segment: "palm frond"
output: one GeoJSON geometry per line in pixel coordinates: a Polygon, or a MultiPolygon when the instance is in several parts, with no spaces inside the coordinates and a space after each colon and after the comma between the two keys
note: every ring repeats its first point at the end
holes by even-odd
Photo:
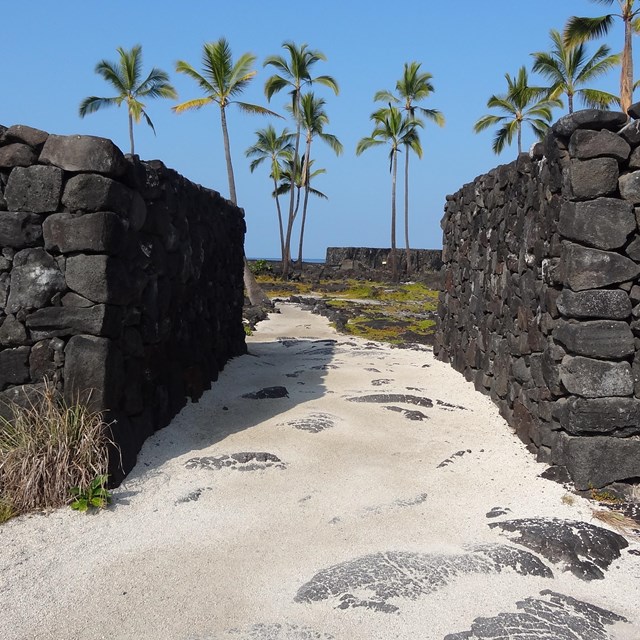
{"type": "Polygon", "coordinates": [[[282,119],[283,117],[275,112],[270,110],[265,107],[253,104],[236,101],[232,102],[239,107],[241,111],[252,114],[274,116],[282,119]]]}
{"type": "Polygon", "coordinates": [[[602,37],[608,33],[613,24],[613,15],[609,14],[607,15],[593,18],[587,17],[578,17],[574,16],[569,19],[566,25],[563,36],[566,45],[570,45],[602,37]]]}
{"type": "Polygon", "coordinates": [[[200,98],[189,100],[177,105],[173,106],[172,109],[173,112],[178,114],[188,110],[199,109],[215,101],[214,97],[203,97],[205,98],[200,98]]]}
{"type": "Polygon", "coordinates": [[[591,89],[582,89],[577,92],[586,108],[604,109],[605,110],[609,108],[613,105],[620,106],[620,100],[619,96],[607,92],[591,89]]]}
{"type": "Polygon", "coordinates": [[[86,98],[80,103],[79,110],[79,116],[84,117],[88,114],[93,113],[102,108],[116,105],[119,106],[122,100],[118,97],[107,98],[92,96],[86,98]]]}

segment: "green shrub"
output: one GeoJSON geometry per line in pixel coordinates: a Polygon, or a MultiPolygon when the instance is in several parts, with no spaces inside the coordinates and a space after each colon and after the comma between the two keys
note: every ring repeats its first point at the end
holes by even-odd
{"type": "Polygon", "coordinates": [[[273,272],[271,266],[267,261],[263,259],[259,259],[252,262],[249,267],[251,271],[254,275],[262,275],[273,272]]]}
{"type": "Polygon", "coordinates": [[[105,508],[111,501],[111,495],[106,488],[108,475],[97,475],[85,490],[75,486],[71,490],[71,494],[74,498],[70,505],[72,509],[83,512],[87,512],[90,508],[105,508]]]}
{"type": "Polygon", "coordinates": [[[107,469],[109,440],[108,429],[100,414],[78,404],[67,406],[51,383],[45,383],[45,387],[23,405],[9,403],[13,418],[9,421],[0,417],[0,504],[17,514],[37,509],[57,507],[69,503],[73,486],[85,491],[96,477],[105,474],[107,469]]]}

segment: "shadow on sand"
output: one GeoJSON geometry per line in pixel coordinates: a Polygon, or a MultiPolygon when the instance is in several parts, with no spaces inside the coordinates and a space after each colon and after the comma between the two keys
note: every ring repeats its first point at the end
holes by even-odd
{"type": "MultiPolygon", "coordinates": [[[[231,359],[214,384],[198,401],[186,405],[167,427],[158,431],[144,443],[136,465],[122,483],[115,501],[124,503],[133,494],[127,490],[145,475],[159,468],[168,461],[189,454],[196,458],[199,453],[231,435],[272,419],[297,406],[323,397],[327,391],[324,382],[327,370],[338,366],[333,363],[337,340],[327,339],[311,339],[279,338],[272,341],[248,343],[249,354],[231,359]]],[[[225,455],[238,452],[224,451],[225,455]]]]}

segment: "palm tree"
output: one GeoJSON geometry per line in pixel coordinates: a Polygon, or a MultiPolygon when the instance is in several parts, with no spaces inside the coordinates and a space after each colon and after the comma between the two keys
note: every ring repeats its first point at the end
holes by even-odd
{"type": "Polygon", "coordinates": [[[327,173],[325,169],[312,170],[314,160],[309,161],[306,177],[303,180],[303,172],[302,167],[306,159],[301,162],[299,157],[296,158],[292,152],[286,156],[280,171],[280,182],[277,188],[273,193],[273,196],[291,193],[293,184],[293,189],[295,204],[295,216],[298,213],[302,191],[308,186],[310,194],[325,200],[329,198],[324,193],[310,186],[311,181],[319,175],[327,173]]]}
{"type": "Polygon", "coordinates": [[[167,73],[157,68],[152,68],[148,76],[142,82],[142,45],[135,45],[128,51],[118,46],[119,62],[111,62],[103,59],[95,66],[95,72],[102,77],[117,91],[117,95],[113,97],[101,97],[91,96],[84,99],[79,106],[79,114],[81,118],[102,108],[115,105],[119,107],[123,102],[127,105],[130,145],[130,152],[133,156],[135,149],[134,144],[133,123],[139,123],[142,116],[155,133],[155,128],[145,109],[145,105],[140,99],[167,98],[175,99],[177,94],[174,88],[169,82],[169,77],[167,73]]]}
{"type": "MultiPolygon", "coordinates": [[[[311,76],[312,67],[319,61],[325,61],[326,57],[321,51],[309,49],[307,43],[297,46],[293,41],[285,41],[282,46],[288,52],[288,59],[281,55],[269,56],[264,62],[264,66],[272,66],[278,72],[268,78],[265,84],[265,95],[269,101],[277,93],[286,88],[290,88],[291,102],[290,107],[296,121],[296,129],[294,149],[295,156],[299,154],[301,126],[298,116],[300,108],[302,90],[305,86],[317,83],[332,89],[337,96],[339,91],[338,84],[332,76],[324,75],[315,77],[311,76]]],[[[287,259],[283,265],[283,277],[287,279],[290,266],[290,247],[294,218],[294,193],[292,189],[290,199],[285,242],[285,250],[287,254],[287,259]]]]}
{"type": "MultiPolygon", "coordinates": [[[[616,17],[621,18],[624,24],[624,46],[622,51],[620,85],[620,107],[625,114],[632,104],[633,86],[633,68],[632,35],[640,32],[640,7],[634,8],[635,0],[617,0],[621,13],[612,13],[593,18],[572,16],[568,21],[564,33],[564,40],[567,45],[575,44],[601,37],[607,34],[611,28],[616,17]]],[[[616,0],[592,0],[603,5],[612,6],[616,0]]]]}
{"type": "Polygon", "coordinates": [[[278,194],[278,182],[281,177],[281,168],[280,161],[293,152],[293,146],[291,142],[294,136],[285,128],[279,135],[271,124],[264,129],[256,131],[257,140],[255,144],[248,148],[245,153],[246,157],[253,158],[250,164],[251,173],[266,160],[270,160],[270,176],[273,181],[279,228],[282,263],[284,264],[286,258],[283,223],[281,209],[278,194]]]}
{"type": "Polygon", "coordinates": [[[328,117],[324,108],[325,103],[324,99],[315,97],[313,93],[306,93],[301,98],[298,116],[300,125],[305,131],[306,148],[302,170],[302,180],[304,187],[304,197],[298,256],[298,268],[302,271],[302,259],[303,242],[310,188],[310,182],[308,178],[312,141],[316,136],[325,143],[338,155],[342,154],[343,146],[335,135],[324,133],[324,127],[329,121],[328,117]]]}
{"type": "Polygon", "coordinates": [[[534,58],[533,71],[540,73],[552,83],[549,89],[549,95],[556,98],[562,95],[567,95],[569,113],[573,113],[574,101],[574,96],[579,96],[586,107],[605,109],[612,104],[619,103],[619,97],[603,91],[579,87],[606,73],[620,62],[620,55],[610,55],[610,49],[605,45],[600,46],[594,55],[588,58],[584,43],[568,45],[564,42],[561,34],[553,28],[549,34],[553,44],[553,49],[549,52],[538,52],[531,54],[534,58]]]}
{"type": "Polygon", "coordinates": [[[536,135],[541,138],[547,130],[552,117],[551,108],[563,106],[559,99],[547,95],[548,91],[542,87],[529,87],[527,71],[524,66],[519,69],[517,76],[513,78],[507,72],[505,76],[508,87],[507,93],[500,95],[492,95],[487,102],[488,108],[497,108],[505,114],[500,116],[491,114],[485,115],[474,124],[474,131],[478,133],[497,124],[503,125],[497,131],[492,147],[494,152],[499,155],[506,145],[511,143],[515,134],[517,138],[518,154],[522,153],[522,123],[528,122],[536,135]]]}
{"type": "MultiPolygon", "coordinates": [[[[396,84],[396,95],[389,91],[380,91],[375,94],[374,100],[404,105],[402,107],[411,119],[416,119],[416,112],[421,116],[434,122],[439,126],[444,126],[445,120],[441,112],[435,109],[427,109],[419,106],[414,103],[427,99],[433,92],[434,88],[431,82],[433,75],[427,72],[420,72],[421,63],[415,61],[404,64],[403,76],[396,84]]],[[[407,273],[411,273],[411,264],[409,236],[409,147],[405,151],[404,220],[407,273]]]]}
{"type": "Polygon", "coordinates": [[[256,58],[253,54],[245,53],[234,63],[228,41],[221,37],[217,42],[204,43],[202,57],[203,73],[196,71],[189,63],[182,61],[176,62],[176,71],[187,75],[197,82],[205,96],[184,102],[171,108],[177,114],[188,110],[199,109],[208,104],[215,103],[219,106],[225,156],[228,176],[230,199],[237,206],[237,199],[226,116],[227,105],[235,104],[246,113],[279,116],[265,107],[239,101],[233,99],[243,92],[257,72],[251,68],[256,58]]]}
{"type": "MultiPolygon", "coordinates": [[[[226,109],[228,105],[235,104],[244,112],[255,114],[280,116],[264,107],[239,101],[233,99],[243,92],[257,72],[251,68],[256,58],[253,54],[245,53],[234,63],[229,43],[224,37],[217,41],[204,44],[202,57],[203,73],[196,71],[189,63],[182,61],[176,62],[176,70],[194,79],[206,96],[187,101],[172,108],[175,113],[181,113],[187,110],[198,109],[215,102],[219,107],[231,202],[237,205],[237,199],[226,117],[226,109]]],[[[248,266],[245,255],[244,260],[244,284],[252,305],[270,304],[267,297],[261,290],[248,266]]]]}
{"type": "Polygon", "coordinates": [[[402,146],[410,148],[420,155],[422,154],[416,130],[416,126],[423,124],[418,120],[410,117],[404,117],[399,109],[389,104],[389,107],[378,110],[371,115],[374,125],[374,129],[370,136],[361,139],[358,143],[356,149],[356,154],[360,155],[365,150],[375,146],[390,144],[390,172],[392,177],[391,198],[391,252],[390,257],[393,281],[397,280],[396,249],[396,190],[397,168],[397,156],[402,146]]]}

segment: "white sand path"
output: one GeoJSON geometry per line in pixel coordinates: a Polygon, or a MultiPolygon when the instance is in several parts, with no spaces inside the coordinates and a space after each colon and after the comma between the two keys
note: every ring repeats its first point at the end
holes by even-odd
{"type": "MultiPolygon", "coordinates": [[[[337,335],[325,319],[285,304],[248,339],[250,354],[230,361],[211,390],[145,443],[136,467],[115,494],[111,508],[89,517],[64,508],[49,514],[17,518],[0,527],[0,639],[212,640],[216,638],[380,640],[395,638],[441,640],[447,635],[471,630],[474,620],[517,613],[517,604],[549,589],[625,617],[630,623],[609,621],[567,637],[573,640],[640,639],[640,561],[638,541],[632,541],[599,580],[586,581],[533,553],[533,560],[553,571],[554,578],[527,574],[526,563],[491,562],[477,544],[531,554],[488,525],[492,522],[535,517],[576,520],[594,524],[590,503],[576,496],[571,504],[564,503],[565,488],[538,477],[543,470],[499,416],[494,405],[448,366],[434,360],[431,350],[405,350],[337,335]],[[248,399],[242,395],[272,386],[286,386],[288,398],[248,399]],[[396,397],[383,403],[352,402],[348,398],[394,393],[396,397]],[[241,452],[263,452],[268,456],[227,458],[241,452]],[[495,506],[506,510],[500,517],[486,517],[495,506]]],[[[513,630],[504,636],[528,640],[561,637],[513,630]]],[[[496,618],[508,627],[513,618],[496,618]]]]}

